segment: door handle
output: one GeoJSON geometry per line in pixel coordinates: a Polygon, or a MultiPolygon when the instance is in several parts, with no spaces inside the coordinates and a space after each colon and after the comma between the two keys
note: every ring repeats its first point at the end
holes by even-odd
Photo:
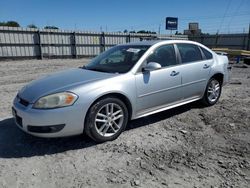
{"type": "Polygon", "coordinates": [[[171,76],[177,76],[179,73],[180,72],[172,71],[170,75],[171,76]]]}
{"type": "Polygon", "coordinates": [[[203,68],[206,69],[210,67],[210,65],[206,64],[204,64],[203,68]]]}

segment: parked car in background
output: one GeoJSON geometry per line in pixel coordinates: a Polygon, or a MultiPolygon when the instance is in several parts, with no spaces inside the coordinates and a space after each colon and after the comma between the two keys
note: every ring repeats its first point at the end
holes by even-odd
{"type": "Polygon", "coordinates": [[[228,53],[220,51],[216,51],[215,50],[216,54],[221,55],[228,56],[228,53]]]}
{"type": "Polygon", "coordinates": [[[228,60],[226,56],[220,56],[201,44],[195,42],[179,40],[170,40],[166,41],[144,41],[136,43],[129,43],[116,46],[106,51],[95,58],[91,62],[85,66],[57,73],[32,82],[19,91],[13,103],[13,112],[17,125],[24,131],[30,134],[41,137],[59,137],[75,135],[85,133],[98,142],[110,141],[118,137],[125,128],[129,120],[139,118],[165,110],[199,100],[206,106],[214,105],[218,100],[221,94],[222,86],[227,83],[228,79],[228,72],[227,72],[228,60]]]}

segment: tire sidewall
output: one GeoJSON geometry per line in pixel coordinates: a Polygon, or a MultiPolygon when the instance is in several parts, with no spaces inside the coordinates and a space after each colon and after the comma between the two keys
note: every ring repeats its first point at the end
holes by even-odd
{"type": "Polygon", "coordinates": [[[208,106],[212,106],[212,105],[216,104],[219,99],[221,95],[222,89],[222,85],[220,81],[214,78],[211,78],[208,82],[204,96],[205,100],[205,102],[206,102],[208,106]],[[213,102],[211,102],[208,98],[208,88],[210,84],[213,80],[219,81],[218,82],[220,86],[220,92],[218,98],[213,102]]]}
{"type": "Polygon", "coordinates": [[[128,119],[128,111],[126,106],[120,99],[111,97],[107,97],[109,98],[104,98],[98,101],[92,105],[86,117],[86,123],[85,127],[87,135],[88,135],[97,142],[101,142],[110,141],[115,139],[123,132],[127,125],[128,119]],[[122,108],[124,114],[124,118],[122,126],[119,131],[118,131],[113,135],[109,137],[106,137],[102,136],[97,132],[95,124],[95,119],[97,112],[105,105],[109,103],[114,103],[118,105],[122,108]]]}

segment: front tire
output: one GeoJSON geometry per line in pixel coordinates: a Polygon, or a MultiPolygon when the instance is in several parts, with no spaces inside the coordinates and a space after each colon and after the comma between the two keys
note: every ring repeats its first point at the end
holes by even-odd
{"type": "Polygon", "coordinates": [[[204,95],[201,101],[202,101],[202,103],[206,106],[211,106],[215,104],[219,99],[221,94],[222,89],[222,85],[220,81],[215,78],[211,78],[208,82],[204,95]]]}
{"type": "Polygon", "coordinates": [[[116,139],[123,131],[126,127],[128,120],[128,111],[126,105],[120,100],[116,98],[112,97],[108,97],[100,100],[93,104],[90,108],[87,114],[85,124],[85,133],[90,137],[97,142],[101,142],[110,141],[116,139]]]}

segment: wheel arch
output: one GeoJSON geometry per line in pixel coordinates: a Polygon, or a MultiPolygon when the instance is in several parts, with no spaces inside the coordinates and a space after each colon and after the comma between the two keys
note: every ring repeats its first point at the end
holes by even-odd
{"type": "Polygon", "coordinates": [[[129,121],[131,119],[133,111],[132,105],[128,97],[125,95],[121,93],[117,92],[113,92],[111,93],[107,93],[100,96],[94,100],[91,104],[88,109],[85,117],[84,122],[86,122],[87,113],[88,114],[90,109],[95,103],[104,98],[110,97],[114,97],[121,100],[125,105],[127,108],[129,117],[129,121]]]}
{"type": "Polygon", "coordinates": [[[217,79],[220,83],[222,87],[224,79],[224,74],[220,72],[215,72],[217,73],[212,74],[212,76],[208,77],[208,79],[206,83],[206,86],[203,91],[203,95],[201,96],[202,98],[205,94],[207,85],[208,85],[209,81],[213,78],[217,79]]]}
{"type": "Polygon", "coordinates": [[[210,79],[213,78],[217,79],[220,83],[222,86],[223,84],[224,78],[224,74],[223,74],[219,72],[214,74],[213,73],[213,77],[212,75],[210,79]]]}

